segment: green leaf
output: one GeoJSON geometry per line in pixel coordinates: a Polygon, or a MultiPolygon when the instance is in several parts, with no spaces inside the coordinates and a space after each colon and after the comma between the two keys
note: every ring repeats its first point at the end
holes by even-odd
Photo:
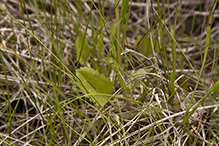
{"type": "Polygon", "coordinates": [[[151,72],[153,69],[151,68],[152,69],[142,68],[140,69],[133,74],[131,76],[128,80],[128,83],[130,80],[130,83],[126,86],[131,90],[129,91],[134,91],[134,88],[135,90],[137,86],[143,82],[140,81],[144,78],[141,78],[146,75],[146,74],[151,72]]]}
{"type": "MultiPolygon", "coordinates": [[[[152,48],[152,46],[151,41],[149,37],[145,37],[143,40],[142,38],[138,39],[135,43],[135,47],[136,46],[138,45],[138,47],[135,49],[137,50],[141,52],[141,53],[147,57],[149,55],[153,53],[152,48]],[[139,43],[140,43],[139,46],[138,43],[139,43]]],[[[153,44],[155,52],[160,50],[160,45],[159,43],[156,39],[152,39],[153,44]]]]}
{"type": "Polygon", "coordinates": [[[103,58],[103,62],[108,65],[109,65],[114,68],[117,68],[117,64],[114,62],[112,58],[108,56],[108,57],[103,58]]]}
{"type": "Polygon", "coordinates": [[[115,47],[115,43],[114,45],[116,39],[115,34],[117,29],[120,25],[122,19],[120,19],[120,20],[112,24],[112,26],[110,28],[110,39],[109,46],[110,52],[113,56],[116,60],[117,58],[117,52],[115,47]]]}
{"type": "Polygon", "coordinates": [[[91,61],[95,68],[101,73],[101,70],[99,65],[91,56],[91,61]]]}
{"type": "MultiPolygon", "coordinates": [[[[77,70],[76,71],[76,75],[80,80],[82,82],[78,82],[78,85],[80,89],[81,89],[84,94],[92,94],[99,93],[108,94],[112,91],[113,87],[113,82],[107,77],[102,74],[100,74],[97,70],[91,69],[93,68],[83,67],[85,68],[81,68],[77,70]]],[[[102,106],[106,103],[107,99],[107,97],[99,95],[92,95],[94,96],[89,96],[93,101],[98,103],[98,104],[102,106]]]]}
{"type": "Polygon", "coordinates": [[[77,38],[75,43],[76,51],[77,58],[82,65],[83,65],[87,62],[86,61],[90,55],[91,49],[90,45],[89,45],[87,40],[84,34],[80,34],[77,38]]]}

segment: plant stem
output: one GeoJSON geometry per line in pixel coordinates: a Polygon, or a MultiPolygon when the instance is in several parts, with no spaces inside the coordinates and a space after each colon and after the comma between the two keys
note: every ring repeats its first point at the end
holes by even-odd
{"type": "MultiPolygon", "coordinates": [[[[118,78],[123,94],[124,97],[127,97],[128,93],[127,95],[128,91],[123,78],[122,75],[123,77],[122,68],[122,61],[121,52],[121,48],[119,42],[120,44],[120,27],[118,27],[117,30],[116,34],[117,44],[117,60],[118,58],[117,62],[119,66],[118,67],[117,74],[118,78]]],[[[115,8],[116,20],[118,23],[119,19],[119,11],[118,2],[119,1],[115,0],[115,8]]],[[[130,105],[130,103],[127,99],[126,101],[126,105],[128,110],[131,110],[130,105]]]]}

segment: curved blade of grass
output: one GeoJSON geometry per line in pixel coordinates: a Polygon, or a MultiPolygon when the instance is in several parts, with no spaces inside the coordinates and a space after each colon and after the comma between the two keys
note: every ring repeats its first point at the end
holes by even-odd
{"type": "Polygon", "coordinates": [[[219,88],[219,79],[209,90],[201,100],[200,99],[198,103],[196,103],[196,105],[191,109],[193,110],[190,110],[191,108],[186,109],[190,111],[189,112],[188,115],[186,110],[185,117],[184,116],[185,123],[183,120],[183,124],[185,124],[193,113],[194,113],[199,106],[204,102],[205,98],[215,91],[217,91],[219,88]]]}
{"type": "Polygon", "coordinates": [[[214,11],[217,3],[217,0],[215,0],[213,4],[211,9],[209,21],[208,26],[206,39],[206,43],[205,47],[206,46],[204,54],[204,58],[200,72],[198,78],[198,80],[194,89],[194,92],[191,99],[190,103],[183,120],[183,124],[187,124],[186,123],[190,117],[195,111],[202,102],[204,101],[205,97],[218,88],[219,81],[217,81],[217,82],[208,92],[196,105],[192,110],[193,111],[189,112],[192,105],[192,102],[194,98],[195,93],[199,83],[202,73],[203,69],[205,65],[206,60],[209,46],[210,42],[211,29],[211,25],[213,14],[214,11]]]}

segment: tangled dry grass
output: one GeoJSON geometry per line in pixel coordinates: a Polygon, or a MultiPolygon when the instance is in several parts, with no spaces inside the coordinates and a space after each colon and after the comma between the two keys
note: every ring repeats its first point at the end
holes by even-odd
{"type": "MultiPolygon", "coordinates": [[[[95,8],[91,8],[92,3],[88,0],[81,1],[81,9],[84,13],[80,15],[75,1],[65,1],[72,12],[62,8],[64,4],[60,7],[55,8],[55,2],[47,1],[38,1],[38,8],[29,1],[4,0],[0,3],[0,7],[8,13],[1,11],[0,18],[1,48],[1,56],[0,77],[1,81],[0,106],[0,145],[12,144],[17,145],[89,145],[101,145],[202,145],[217,145],[219,141],[218,135],[219,131],[218,118],[219,114],[218,107],[218,94],[214,100],[209,94],[203,103],[189,119],[186,125],[182,124],[189,103],[194,92],[193,106],[204,97],[209,89],[218,79],[218,72],[219,12],[218,5],[214,12],[212,24],[211,39],[206,64],[196,91],[194,90],[199,77],[193,72],[199,70],[202,64],[208,25],[209,11],[213,2],[209,0],[204,1],[196,0],[191,1],[183,0],[179,1],[173,0],[169,3],[161,1],[160,6],[154,1],[151,1],[155,10],[162,9],[162,19],[167,28],[172,32],[174,28],[175,16],[178,7],[175,39],[183,50],[177,47],[177,64],[174,100],[171,105],[167,104],[167,100],[172,93],[167,90],[169,85],[169,74],[172,70],[171,38],[167,34],[160,34],[157,29],[152,30],[153,37],[164,36],[162,44],[167,48],[156,53],[157,56],[148,58],[133,50],[135,41],[146,33],[151,25],[159,21],[149,3],[141,0],[132,1],[126,36],[127,42],[123,54],[134,52],[133,63],[140,79],[144,84],[138,84],[133,93],[133,98],[128,108],[124,100],[116,98],[116,96],[122,97],[121,90],[117,85],[111,99],[114,104],[108,103],[103,108],[97,109],[87,98],[79,98],[82,94],[73,79],[69,77],[70,74],[59,73],[61,69],[67,72],[63,65],[66,65],[74,75],[75,69],[74,65],[78,64],[74,46],[77,31],[86,32],[88,37],[92,39],[92,29],[99,30],[98,24],[99,14],[95,8]],[[87,24],[89,14],[93,16],[94,22],[87,24]],[[148,92],[144,94],[144,88],[147,88],[148,92]],[[187,59],[182,55],[182,51],[186,55],[187,59]],[[163,57],[166,50],[167,58],[163,57]],[[58,62],[57,57],[62,63],[58,62]],[[80,20],[80,24],[76,23],[80,20]]],[[[115,21],[114,14],[114,1],[107,0],[105,6],[105,20],[110,20],[109,24],[115,21]]],[[[136,82],[136,78],[132,78],[135,74],[129,65],[129,70],[124,70],[124,76],[127,80],[127,84],[136,82]]],[[[106,32],[110,32],[107,27],[102,30],[104,34],[103,43],[107,53],[110,40],[106,32]]],[[[91,61],[87,61],[86,66],[93,67],[91,61]]],[[[98,0],[93,3],[98,4],[98,0]]]]}

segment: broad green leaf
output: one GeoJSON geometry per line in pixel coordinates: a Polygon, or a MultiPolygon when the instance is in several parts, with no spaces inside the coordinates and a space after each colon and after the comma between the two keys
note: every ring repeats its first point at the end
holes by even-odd
{"type": "MultiPolygon", "coordinates": [[[[98,71],[91,68],[85,67],[83,68],[79,68],[81,69],[76,70],[76,75],[80,80],[81,82],[79,83],[78,81],[78,85],[84,94],[90,93],[89,94],[95,93],[99,93],[108,94],[112,91],[113,87],[113,83],[109,78],[104,76],[104,75],[99,73],[98,71]]],[[[107,97],[99,95],[94,95],[92,96],[88,96],[92,98],[92,100],[96,102],[102,106],[106,103],[107,99],[107,97]]]]}
{"type": "Polygon", "coordinates": [[[112,58],[108,56],[108,57],[103,58],[103,62],[107,63],[105,64],[110,64],[114,63],[114,62],[112,58]]]}
{"type": "Polygon", "coordinates": [[[90,51],[91,51],[90,45],[89,45],[87,40],[84,34],[80,34],[77,38],[75,43],[76,51],[77,58],[82,65],[83,65],[87,62],[86,61],[90,55],[90,51]]]}
{"type": "MultiPolygon", "coordinates": [[[[139,46],[135,49],[137,50],[141,52],[141,53],[147,57],[148,55],[152,54],[153,50],[152,52],[152,46],[151,41],[149,37],[145,37],[144,39],[140,39],[142,38],[138,39],[135,43],[135,47],[136,45],[137,47],[138,43],[140,43],[139,46]],[[140,42],[138,41],[142,41],[140,42]]],[[[160,46],[159,42],[155,39],[152,39],[155,52],[158,51],[159,51],[160,47],[160,46]]]]}

